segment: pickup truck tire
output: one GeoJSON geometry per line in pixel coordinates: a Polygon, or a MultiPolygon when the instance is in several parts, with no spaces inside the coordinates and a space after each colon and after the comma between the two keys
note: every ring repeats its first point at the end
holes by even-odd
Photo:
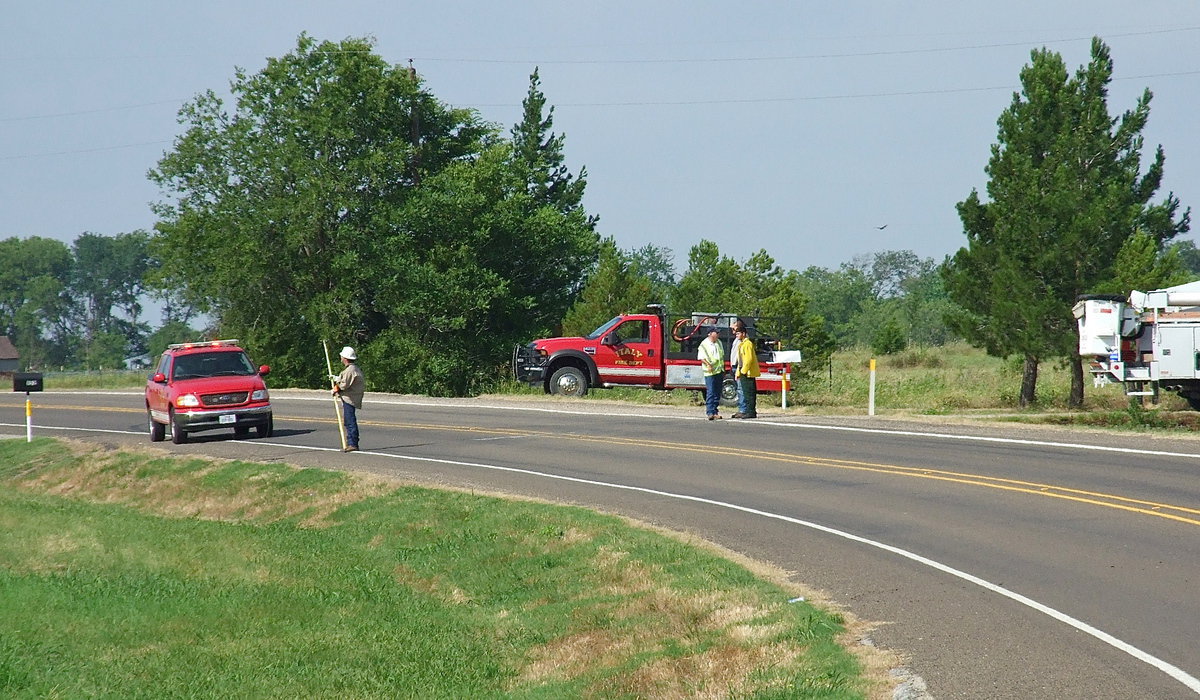
{"type": "Polygon", "coordinates": [[[165,439],[166,426],[154,421],[147,410],[147,416],[149,432],[149,438],[151,442],[161,442],[165,439]]]}
{"type": "Polygon", "coordinates": [[[549,384],[550,393],[558,395],[580,397],[584,396],[588,390],[588,381],[586,375],[576,367],[567,366],[559,369],[552,374],[549,384]]]}
{"type": "Polygon", "coordinates": [[[169,412],[169,418],[172,444],[182,444],[187,442],[187,434],[177,420],[173,411],[169,412]]]}

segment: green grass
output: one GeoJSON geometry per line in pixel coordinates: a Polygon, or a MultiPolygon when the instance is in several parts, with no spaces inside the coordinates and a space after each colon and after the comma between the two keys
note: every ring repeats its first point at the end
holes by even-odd
{"type": "Polygon", "coordinates": [[[846,629],[842,616],[804,602],[788,603],[797,591],[781,580],[768,580],[710,550],[586,510],[392,484],[338,472],[239,462],[169,459],[154,450],[109,450],[41,439],[0,443],[0,696],[10,698],[75,697],[528,697],[532,698],[727,695],[756,698],[856,698],[884,692],[886,681],[868,679],[859,659],[838,643],[846,629]]]}
{"type": "Polygon", "coordinates": [[[150,370],[107,370],[103,371],[79,371],[47,372],[43,373],[44,381],[44,389],[49,390],[80,389],[97,389],[110,390],[134,388],[140,389],[144,387],[150,370]]]}
{"type": "MultiPolygon", "coordinates": [[[[1022,379],[1022,358],[995,358],[962,342],[939,347],[912,347],[894,355],[876,357],[876,410],[882,413],[934,414],[1019,412],[1018,398],[1022,379]]],[[[797,390],[790,398],[796,405],[815,412],[862,412],[868,404],[870,349],[856,349],[836,353],[831,364],[798,384],[797,390]]],[[[1052,414],[1067,411],[1070,388],[1070,369],[1059,360],[1045,361],[1039,367],[1036,405],[1020,412],[1028,414],[1052,414]]],[[[1085,375],[1085,410],[1103,412],[1124,411],[1130,403],[1121,386],[1093,387],[1090,376],[1085,375]]],[[[1162,408],[1181,411],[1187,404],[1172,393],[1161,396],[1162,408]]]]}

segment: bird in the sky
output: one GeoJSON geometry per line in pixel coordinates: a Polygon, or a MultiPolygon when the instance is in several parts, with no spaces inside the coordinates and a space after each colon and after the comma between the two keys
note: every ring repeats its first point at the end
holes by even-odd
{"type": "Polygon", "coordinates": [[[882,230],[887,228],[887,224],[885,224],[883,225],[875,227],[878,229],[876,230],[882,230]]]}

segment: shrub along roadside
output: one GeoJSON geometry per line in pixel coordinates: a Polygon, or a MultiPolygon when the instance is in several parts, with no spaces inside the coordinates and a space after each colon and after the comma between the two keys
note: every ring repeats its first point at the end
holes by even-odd
{"type": "Polygon", "coordinates": [[[745,697],[853,698],[887,694],[886,681],[867,679],[860,661],[839,643],[847,628],[842,616],[794,599],[795,587],[765,580],[713,552],[584,509],[404,486],[338,472],[251,463],[167,458],[159,451],[98,448],[40,438],[32,442],[0,440],[0,597],[0,690],[5,697],[83,696],[294,697],[530,697],[735,695],[745,697]]]}

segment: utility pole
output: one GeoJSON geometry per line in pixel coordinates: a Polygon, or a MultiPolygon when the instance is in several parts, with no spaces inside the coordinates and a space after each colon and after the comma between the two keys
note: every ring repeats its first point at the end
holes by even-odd
{"type": "Polygon", "coordinates": [[[408,73],[414,89],[414,96],[410,106],[410,137],[412,149],[412,157],[410,162],[411,176],[414,185],[419,185],[420,176],[419,172],[420,154],[420,128],[418,104],[419,100],[419,93],[416,89],[418,82],[417,73],[413,64],[413,59],[409,58],[409,64],[408,73]]]}

